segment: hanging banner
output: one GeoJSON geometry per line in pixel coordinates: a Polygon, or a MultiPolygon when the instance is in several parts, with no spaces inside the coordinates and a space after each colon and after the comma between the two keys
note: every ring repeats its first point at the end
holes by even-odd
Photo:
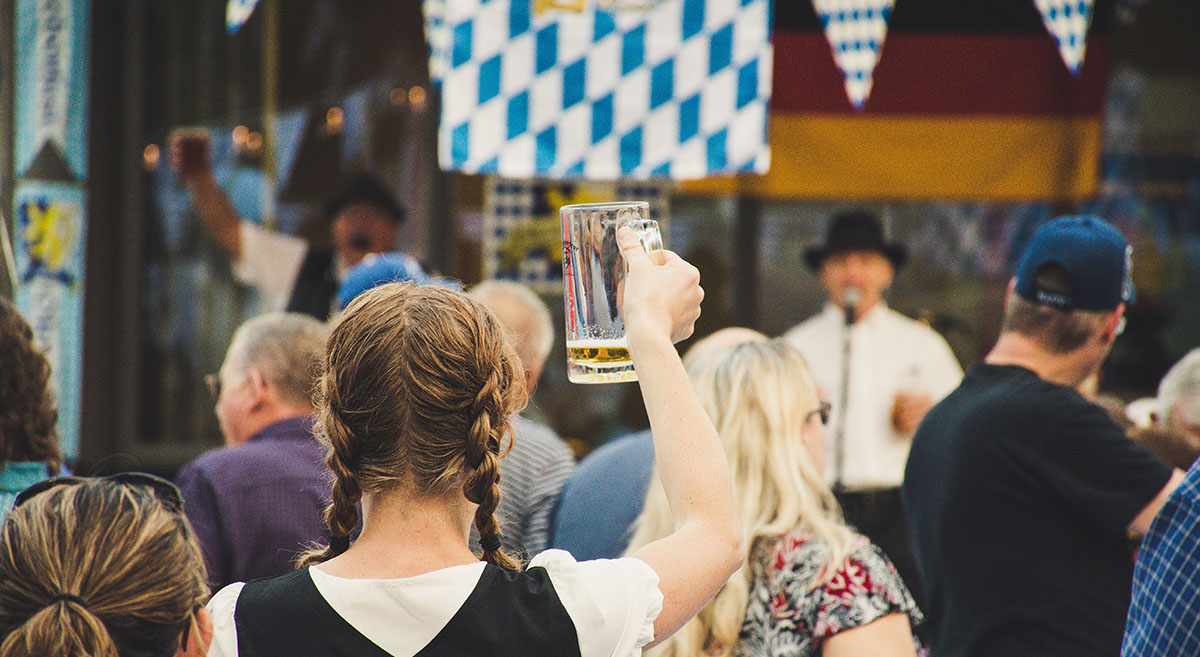
{"type": "Polygon", "coordinates": [[[59,412],[57,429],[62,452],[69,461],[78,456],[82,364],[84,246],[85,238],[85,194],[81,186],[61,183],[18,181],[14,195],[14,228],[15,256],[19,282],[15,298],[16,306],[32,327],[37,344],[44,349],[51,368],[51,377],[59,412]]]}
{"type": "Polygon", "coordinates": [[[45,180],[82,180],[86,175],[86,145],[85,141],[89,4],[88,0],[20,0],[16,5],[16,42],[15,145],[14,160],[16,177],[30,177],[45,180]]]}
{"type": "Polygon", "coordinates": [[[1101,120],[1108,69],[1108,47],[1114,0],[1095,0],[1086,59],[1076,75],[1069,74],[1032,1],[997,3],[993,0],[902,0],[896,3],[888,23],[886,46],[875,68],[869,102],[858,112],[847,98],[843,76],[833,58],[820,19],[810,2],[778,3],[775,7],[775,61],[769,131],[772,165],[766,176],[729,177],[684,183],[680,193],[735,194],[781,199],[1024,201],[1078,201],[1097,192],[1102,135],[1101,120]]]}
{"type": "Polygon", "coordinates": [[[888,22],[895,0],[812,0],[835,60],[843,75],[847,95],[855,109],[862,109],[870,94],[874,72],[886,35],[888,22]]]}
{"type": "Polygon", "coordinates": [[[655,181],[644,181],[565,183],[550,181],[520,181],[489,176],[486,183],[482,238],[484,258],[483,277],[517,281],[541,293],[562,294],[562,226],[558,208],[569,204],[613,201],[645,201],[649,203],[650,218],[659,221],[664,236],[668,232],[669,198],[673,184],[655,181]]]}
{"type": "Polygon", "coordinates": [[[448,31],[445,20],[446,0],[422,0],[422,9],[424,21],[424,27],[428,56],[428,62],[430,78],[435,86],[440,86],[442,80],[445,75],[447,64],[449,58],[447,54],[452,34],[448,31]]]}
{"type": "Polygon", "coordinates": [[[492,173],[508,178],[591,179],[646,178],[695,179],[710,175],[766,171],[769,161],[765,129],[771,81],[770,0],[662,0],[643,9],[604,10],[591,3],[581,3],[578,11],[554,9],[534,14],[530,0],[442,0],[426,3],[432,74],[442,90],[438,158],[443,169],[471,173],[492,173]]]}
{"type": "Polygon", "coordinates": [[[1085,53],[1087,35],[1091,20],[1093,0],[1034,0],[1047,30],[1054,39],[1067,69],[1073,74],[1077,74],[1082,65],[1085,53]]]}
{"type": "Polygon", "coordinates": [[[13,201],[13,238],[16,269],[15,304],[32,326],[37,344],[46,349],[59,411],[57,429],[63,456],[71,462],[78,457],[81,404],[84,267],[84,247],[86,231],[87,118],[88,104],[89,0],[18,0],[15,5],[14,171],[16,180],[13,201]]]}

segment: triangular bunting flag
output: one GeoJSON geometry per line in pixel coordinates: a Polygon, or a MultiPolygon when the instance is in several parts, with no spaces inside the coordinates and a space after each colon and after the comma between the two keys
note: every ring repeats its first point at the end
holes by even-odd
{"type": "Polygon", "coordinates": [[[45,141],[30,166],[23,175],[24,178],[45,181],[76,182],[77,178],[72,172],[70,167],[67,163],[60,147],[55,141],[45,141]]]}
{"type": "Polygon", "coordinates": [[[227,0],[226,7],[226,28],[228,34],[234,34],[248,21],[258,4],[260,0],[227,0]]]}
{"type": "Polygon", "coordinates": [[[1055,39],[1064,62],[1071,74],[1077,74],[1082,66],[1085,52],[1086,38],[1091,20],[1093,0],[1035,0],[1035,4],[1042,16],[1043,22],[1048,31],[1055,39]]]}
{"type": "Polygon", "coordinates": [[[855,109],[863,109],[871,90],[874,69],[879,59],[895,0],[813,0],[813,4],[833,53],[834,58],[844,77],[847,94],[855,109]]]}

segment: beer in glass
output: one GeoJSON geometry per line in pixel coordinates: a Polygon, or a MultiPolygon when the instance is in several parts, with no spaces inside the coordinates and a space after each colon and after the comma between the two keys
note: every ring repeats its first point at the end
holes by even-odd
{"type": "Polygon", "coordinates": [[[617,229],[627,226],[636,232],[647,252],[662,250],[662,241],[657,222],[648,218],[648,203],[637,201],[570,205],[562,207],[564,294],[569,381],[577,383],[606,383],[638,380],[629,355],[621,310],[626,266],[616,239],[617,229]]]}

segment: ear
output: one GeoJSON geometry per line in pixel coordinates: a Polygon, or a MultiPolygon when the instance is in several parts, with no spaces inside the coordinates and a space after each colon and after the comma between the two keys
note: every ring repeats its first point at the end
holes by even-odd
{"type": "Polygon", "coordinates": [[[266,380],[262,371],[257,368],[251,368],[247,374],[247,387],[251,396],[253,406],[257,407],[266,402],[271,390],[270,384],[266,380]]]}
{"type": "Polygon", "coordinates": [[[1006,293],[1004,300],[1004,309],[1006,316],[1012,299],[1015,295],[1016,278],[1013,276],[1008,283],[1006,293]]]}
{"type": "Polygon", "coordinates": [[[1103,326],[1102,337],[1105,344],[1112,344],[1123,328],[1125,305],[1121,304],[1105,318],[1105,322],[1103,326]]]}
{"type": "Polygon", "coordinates": [[[543,365],[541,362],[536,362],[524,367],[524,376],[527,395],[532,397],[539,381],[543,365]]]}
{"type": "Polygon", "coordinates": [[[206,608],[201,607],[194,613],[192,631],[188,633],[187,645],[181,646],[175,656],[179,657],[205,657],[212,644],[214,629],[212,616],[206,608]]]}
{"type": "Polygon", "coordinates": [[[883,287],[883,291],[889,289],[894,282],[897,271],[895,267],[890,260],[886,260],[886,274],[883,287]]]}

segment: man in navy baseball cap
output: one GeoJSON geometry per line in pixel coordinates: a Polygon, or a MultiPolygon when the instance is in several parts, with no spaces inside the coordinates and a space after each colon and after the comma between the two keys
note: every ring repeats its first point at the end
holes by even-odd
{"type": "Polygon", "coordinates": [[[1120,232],[1099,217],[1085,215],[1061,217],[1044,225],[1033,236],[1018,266],[1015,281],[1015,291],[1020,297],[1038,304],[1064,311],[1080,310],[1091,311],[1111,310],[1134,300],[1134,290],[1131,277],[1132,249],[1120,232]],[[1045,272],[1055,270],[1061,275],[1048,276],[1045,272]]]}
{"type": "Polygon", "coordinates": [[[969,370],[959,387],[930,411],[916,433],[905,472],[903,494],[924,586],[933,653],[943,657],[997,655],[1076,657],[1118,654],[1129,601],[1133,566],[1128,550],[1128,536],[1142,534],[1183,476],[1128,439],[1103,410],[1080,395],[1077,387],[1100,367],[1121,329],[1126,304],[1133,300],[1130,245],[1114,227],[1096,216],[1067,216],[1048,222],[1034,233],[1010,284],[1001,334],[985,361],[969,370]]]}

